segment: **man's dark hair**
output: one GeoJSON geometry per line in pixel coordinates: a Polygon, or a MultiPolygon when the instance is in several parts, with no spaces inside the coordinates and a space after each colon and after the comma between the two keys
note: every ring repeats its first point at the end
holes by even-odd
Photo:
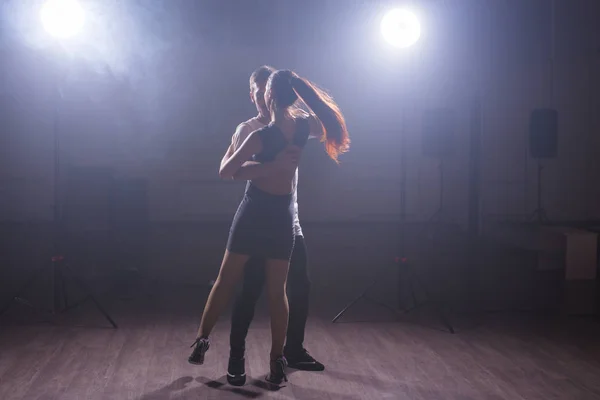
{"type": "Polygon", "coordinates": [[[273,67],[267,65],[263,65],[255,70],[252,74],[249,81],[251,90],[253,85],[254,84],[262,84],[266,83],[271,74],[276,71],[273,67]]]}

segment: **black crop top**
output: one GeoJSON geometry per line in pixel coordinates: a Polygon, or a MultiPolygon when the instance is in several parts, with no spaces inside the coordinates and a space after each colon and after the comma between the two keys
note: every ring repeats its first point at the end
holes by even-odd
{"type": "Polygon", "coordinates": [[[309,123],[307,118],[300,118],[296,120],[296,129],[291,142],[288,142],[283,133],[277,126],[269,124],[257,131],[262,141],[262,150],[260,153],[253,155],[253,161],[262,162],[269,162],[274,160],[278,153],[284,149],[289,145],[295,145],[303,148],[307,142],[310,131],[309,123]]]}

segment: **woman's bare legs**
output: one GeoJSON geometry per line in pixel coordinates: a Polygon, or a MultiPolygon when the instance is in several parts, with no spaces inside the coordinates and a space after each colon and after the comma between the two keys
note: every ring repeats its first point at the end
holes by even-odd
{"type": "Polygon", "coordinates": [[[208,337],[215,325],[219,317],[226,307],[234,291],[237,284],[243,275],[244,267],[250,256],[232,253],[226,250],[219,273],[210,293],[205,306],[197,336],[199,338],[208,337]]]}
{"type": "Polygon", "coordinates": [[[286,284],[289,265],[289,261],[270,259],[266,261],[266,281],[271,323],[272,345],[270,355],[271,360],[275,360],[283,355],[289,314],[288,302],[286,292],[286,284]]]}

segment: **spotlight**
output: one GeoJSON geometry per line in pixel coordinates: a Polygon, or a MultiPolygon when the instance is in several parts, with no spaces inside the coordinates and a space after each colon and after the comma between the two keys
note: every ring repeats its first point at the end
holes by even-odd
{"type": "Polygon", "coordinates": [[[385,15],[382,19],[380,27],[384,39],[391,45],[398,48],[403,48],[408,47],[417,42],[420,36],[421,30],[419,21],[415,14],[405,9],[393,9],[385,14],[385,15]]]}
{"type": "Polygon", "coordinates": [[[42,7],[40,11],[40,19],[45,30],[52,36],[59,39],[66,39],[77,35],[83,27],[85,20],[85,15],[83,10],[77,0],[47,0],[42,7]]]}

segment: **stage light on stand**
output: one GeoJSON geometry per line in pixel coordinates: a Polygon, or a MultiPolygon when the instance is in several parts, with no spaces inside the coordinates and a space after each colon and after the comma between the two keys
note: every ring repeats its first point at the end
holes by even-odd
{"type": "MultiPolygon", "coordinates": [[[[69,70],[65,69],[58,74],[55,82],[53,108],[54,168],[54,175],[53,234],[52,239],[53,254],[50,258],[50,271],[47,271],[49,265],[44,264],[38,269],[34,271],[30,277],[25,283],[0,310],[0,316],[4,314],[15,301],[28,305],[32,309],[53,315],[67,312],[89,299],[93,302],[98,310],[115,329],[119,327],[92,294],[92,290],[85,281],[78,277],[69,266],[63,253],[65,249],[64,236],[65,228],[61,210],[60,179],[61,166],[60,155],[60,108],[62,100],[61,84],[69,70]],[[49,309],[37,307],[22,297],[38,277],[46,277],[50,276],[51,300],[51,305],[49,309]],[[66,289],[67,278],[77,285],[85,296],[81,301],[75,302],[70,299],[66,289]]],[[[40,20],[46,32],[56,40],[57,44],[62,40],[72,38],[80,33],[85,23],[85,15],[83,9],[76,0],[48,0],[42,6],[39,12],[40,20]]]]}
{"type": "MultiPolygon", "coordinates": [[[[407,141],[406,116],[407,112],[405,104],[414,104],[414,102],[407,102],[406,95],[399,107],[401,111],[400,145],[399,151],[400,155],[400,227],[398,237],[398,254],[389,266],[398,277],[398,306],[391,306],[382,301],[370,298],[368,293],[379,281],[387,276],[384,272],[377,272],[371,283],[365,288],[363,292],[342,309],[333,319],[333,323],[340,319],[352,306],[362,299],[368,300],[385,307],[401,316],[425,304],[425,302],[418,300],[415,293],[415,288],[420,288],[428,302],[432,301],[427,286],[420,278],[417,272],[412,266],[411,260],[406,254],[405,236],[407,209],[406,193],[407,181],[407,141]],[[405,287],[407,282],[412,298],[412,305],[408,308],[404,306],[402,293],[405,287]]],[[[399,49],[405,49],[414,45],[419,39],[421,35],[421,28],[420,23],[416,15],[407,9],[393,9],[385,14],[381,20],[380,31],[385,41],[393,47],[399,49]]],[[[439,305],[434,304],[440,320],[450,333],[455,334],[454,328],[444,311],[439,305]]],[[[410,52],[405,52],[408,63],[404,75],[412,78],[411,57],[410,52]]],[[[403,90],[403,94],[409,91],[403,90]]]]}

